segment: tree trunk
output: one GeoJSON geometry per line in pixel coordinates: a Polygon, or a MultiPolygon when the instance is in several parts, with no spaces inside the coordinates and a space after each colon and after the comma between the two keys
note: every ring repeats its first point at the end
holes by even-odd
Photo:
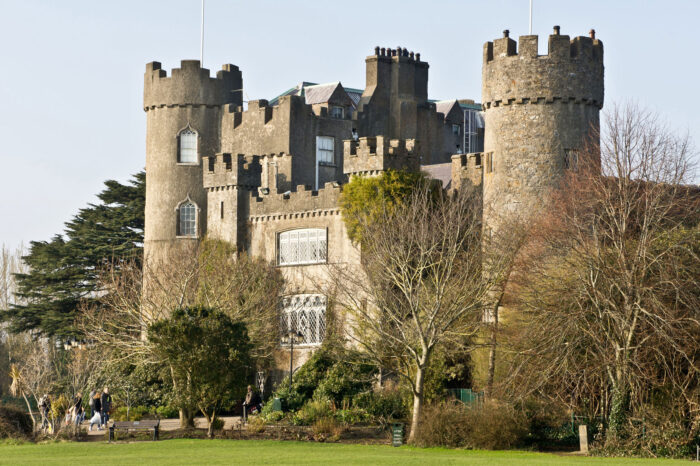
{"type": "Polygon", "coordinates": [[[31,405],[24,392],[22,392],[22,396],[24,399],[28,409],[28,412],[32,421],[33,425],[33,433],[37,431],[36,420],[32,410],[31,405]]]}
{"type": "Polygon", "coordinates": [[[493,388],[495,376],[496,357],[497,345],[498,317],[497,305],[494,311],[494,321],[491,326],[491,332],[489,356],[489,361],[487,378],[486,389],[486,397],[491,399],[493,392],[493,388]]]}
{"type": "Polygon", "coordinates": [[[181,429],[187,428],[194,427],[194,411],[190,408],[180,408],[179,412],[180,424],[181,429]]]}
{"type": "Polygon", "coordinates": [[[627,415],[629,410],[630,396],[630,391],[624,382],[618,381],[613,388],[609,421],[609,440],[617,440],[623,437],[626,425],[627,415]]]}
{"type": "Polygon", "coordinates": [[[426,365],[422,365],[417,368],[414,393],[414,400],[411,425],[408,441],[410,443],[414,442],[418,431],[424,398],[424,390],[423,392],[424,385],[425,369],[426,365]]]}

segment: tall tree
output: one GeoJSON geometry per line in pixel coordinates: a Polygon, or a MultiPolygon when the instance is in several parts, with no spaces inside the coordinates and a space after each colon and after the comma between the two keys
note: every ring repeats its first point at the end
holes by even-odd
{"type": "Polygon", "coordinates": [[[567,402],[577,410],[605,416],[609,422],[609,439],[620,438],[628,424],[628,415],[645,404],[650,393],[666,389],[671,399],[688,401],[684,404],[696,424],[700,422],[698,394],[700,315],[700,244],[698,235],[700,190],[686,184],[694,179],[693,152],[686,137],[678,137],[649,112],[632,105],[616,108],[607,116],[599,146],[593,145],[580,155],[579,169],[568,173],[561,188],[554,196],[550,215],[542,215],[529,246],[531,256],[522,273],[522,296],[526,311],[520,366],[511,372],[517,376],[513,387],[533,389],[567,402]]]}
{"type": "Polygon", "coordinates": [[[506,270],[507,254],[489,263],[490,273],[484,273],[481,240],[481,214],[482,202],[480,192],[472,189],[461,190],[456,196],[437,195],[426,185],[407,196],[405,201],[389,209],[383,209],[371,222],[361,218],[357,222],[362,226],[362,257],[360,266],[336,266],[333,270],[334,299],[347,311],[346,326],[348,337],[353,340],[358,351],[369,360],[400,375],[413,389],[413,405],[410,440],[414,439],[418,430],[425,396],[425,378],[437,348],[443,345],[462,345],[479,331],[491,289],[504,277],[499,271],[506,270]]]}
{"type": "Polygon", "coordinates": [[[145,193],[145,173],[141,172],[133,177],[127,185],[113,180],[105,182],[106,187],[98,196],[100,202],[82,209],[68,222],[63,235],[57,235],[49,241],[31,241],[28,254],[22,258],[30,270],[16,275],[16,290],[17,302],[2,310],[2,319],[8,323],[8,329],[12,332],[32,331],[40,335],[65,337],[78,334],[74,321],[80,299],[93,299],[100,290],[97,280],[100,268],[109,263],[118,264],[125,260],[140,260],[143,240],[145,193]]]}

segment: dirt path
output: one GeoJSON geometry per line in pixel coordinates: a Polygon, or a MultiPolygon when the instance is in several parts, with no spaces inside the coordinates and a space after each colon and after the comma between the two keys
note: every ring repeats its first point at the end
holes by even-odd
{"type": "MultiPolygon", "coordinates": [[[[170,419],[162,419],[160,423],[160,431],[171,431],[179,429],[179,418],[172,418],[170,419]]],[[[224,429],[229,429],[234,425],[240,424],[240,416],[221,417],[224,422],[224,429]]],[[[93,429],[93,431],[88,431],[88,436],[106,436],[109,429],[105,428],[101,430],[93,429]]],[[[207,426],[206,419],[203,417],[195,417],[195,427],[200,428],[206,428],[207,426]]],[[[89,427],[89,421],[84,421],[81,426],[87,430],[89,427]]]]}

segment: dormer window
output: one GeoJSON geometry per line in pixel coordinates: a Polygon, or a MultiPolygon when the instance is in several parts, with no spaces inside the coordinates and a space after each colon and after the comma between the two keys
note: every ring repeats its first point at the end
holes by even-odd
{"type": "Polygon", "coordinates": [[[340,106],[331,106],[330,111],[330,117],[336,119],[344,119],[345,113],[345,111],[344,107],[340,106]]]}
{"type": "Polygon", "coordinates": [[[461,131],[461,126],[458,124],[454,124],[453,123],[452,128],[453,135],[458,136],[460,135],[461,131]]]}
{"type": "Polygon", "coordinates": [[[192,129],[189,126],[180,132],[179,137],[179,141],[178,163],[185,163],[194,164],[198,163],[197,151],[198,133],[192,129]]]}

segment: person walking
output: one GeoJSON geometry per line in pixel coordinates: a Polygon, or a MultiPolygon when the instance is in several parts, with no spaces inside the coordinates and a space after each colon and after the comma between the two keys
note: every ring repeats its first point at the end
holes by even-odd
{"type": "Polygon", "coordinates": [[[105,387],[100,399],[101,403],[101,413],[102,425],[105,426],[109,420],[109,414],[111,410],[112,403],[112,399],[109,393],[108,387],[105,387]]]}
{"type": "Polygon", "coordinates": [[[89,395],[89,399],[90,417],[92,417],[93,416],[95,412],[94,405],[94,399],[96,394],[96,390],[92,390],[89,395]]]}
{"type": "Polygon", "coordinates": [[[82,392],[77,392],[76,396],[74,397],[72,405],[73,405],[74,416],[74,421],[76,428],[80,426],[84,418],[84,409],[82,403],[83,403],[82,396],[82,392]]]}
{"type": "Polygon", "coordinates": [[[97,424],[99,430],[101,430],[102,426],[101,401],[101,397],[99,393],[95,393],[92,399],[93,403],[93,414],[90,420],[90,430],[92,430],[92,425],[97,424]]]}

